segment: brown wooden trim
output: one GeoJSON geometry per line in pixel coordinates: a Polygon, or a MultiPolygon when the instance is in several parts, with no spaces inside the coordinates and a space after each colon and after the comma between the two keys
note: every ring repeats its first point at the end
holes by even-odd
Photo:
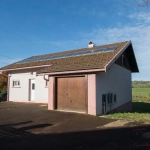
{"type": "Polygon", "coordinates": [[[85,91],[86,95],[85,94],[86,104],[86,113],[88,113],[88,75],[85,75],[85,85],[86,83],[85,87],[85,91]]]}
{"type": "Polygon", "coordinates": [[[57,99],[56,96],[57,98],[56,89],[56,79],[57,78],[53,77],[53,106],[54,110],[58,108],[56,108],[57,106],[57,99]]]}

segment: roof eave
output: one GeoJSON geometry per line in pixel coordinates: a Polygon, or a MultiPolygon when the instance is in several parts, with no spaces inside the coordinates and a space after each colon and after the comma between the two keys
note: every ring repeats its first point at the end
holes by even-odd
{"type": "Polygon", "coordinates": [[[10,71],[20,70],[31,69],[37,68],[50,67],[52,64],[48,65],[36,66],[28,67],[18,68],[8,69],[4,69],[0,70],[1,72],[10,71]]]}
{"type": "Polygon", "coordinates": [[[105,69],[93,69],[89,70],[84,70],[70,71],[59,72],[45,73],[38,73],[37,75],[41,76],[44,75],[54,76],[55,75],[59,75],[72,74],[77,74],[86,73],[99,72],[105,72],[105,69]]]}

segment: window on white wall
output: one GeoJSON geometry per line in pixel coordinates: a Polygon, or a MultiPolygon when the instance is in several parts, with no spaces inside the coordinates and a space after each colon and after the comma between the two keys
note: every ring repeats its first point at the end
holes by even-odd
{"type": "Polygon", "coordinates": [[[13,80],[13,87],[20,87],[20,80],[13,80]]]}
{"type": "Polygon", "coordinates": [[[118,102],[117,101],[117,96],[118,95],[114,94],[114,103],[118,102]]]}
{"type": "Polygon", "coordinates": [[[107,96],[108,104],[112,104],[113,102],[112,98],[113,100],[113,96],[110,92],[107,96]]]}

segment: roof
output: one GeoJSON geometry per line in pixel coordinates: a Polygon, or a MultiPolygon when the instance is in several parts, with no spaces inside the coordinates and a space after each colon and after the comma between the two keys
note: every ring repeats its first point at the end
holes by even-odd
{"type": "Polygon", "coordinates": [[[57,74],[61,72],[65,72],[78,71],[84,70],[86,73],[86,71],[95,69],[103,71],[107,71],[107,70],[112,63],[114,63],[117,58],[128,48],[129,60],[131,60],[131,71],[134,72],[138,72],[138,68],[133,50],[132,46],[131,41],[125,41],[127,42],[123,42],[117,43],[104,45],[102,46],[97,46],[90,48],[85,48],[74,50],[67,51],[50,54],[34,56],[18,62],[9,65],[4,67],[0,68],[0,70],[5,71],[22,69],[29,68],[42,67],[44,68],[37,73],[43,74],[41,73],[57,74]]]}

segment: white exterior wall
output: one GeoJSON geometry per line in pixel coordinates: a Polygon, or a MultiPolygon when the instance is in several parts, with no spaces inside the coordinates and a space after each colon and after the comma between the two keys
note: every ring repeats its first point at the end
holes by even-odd
{"type": "Polygon", "coordinates": [[[10,78],[9,98],[9,101],[22,102],[29,102],[29,80],[31,79],[35,79],[35,100],[31,102],[44,103],[48,103],[48,88],[46,86],[46,82],[43,78],[43,76],[36,76],[36,73],[37,69],[31,70],[31,69],[29,70],[23,70],[13,71],[9,72],[10,78]],[[19,80],[20,82],[20,87],[13,87],[13,80],[19,80]],[[33,74],[30,73],[33,72],[33,74]]]}
{"type": "MultiPolygon", "coordinates": [[[[102,94],[106,94],[110,93],[118,95],[117,96],[117,103],[114,103],[111,105],[106,104],[106,112],[108,112],[130,101],[132,101],[132,97],[131,78],[131,71],[128,70],[116,64],[113,64],[110,69],[106,72],[101,72],[96,74],[96,113],[97,115],[101,115],[102,113],[102,94]]],[[[107,103],[107,98],[106,101],[107,103]]]]}

